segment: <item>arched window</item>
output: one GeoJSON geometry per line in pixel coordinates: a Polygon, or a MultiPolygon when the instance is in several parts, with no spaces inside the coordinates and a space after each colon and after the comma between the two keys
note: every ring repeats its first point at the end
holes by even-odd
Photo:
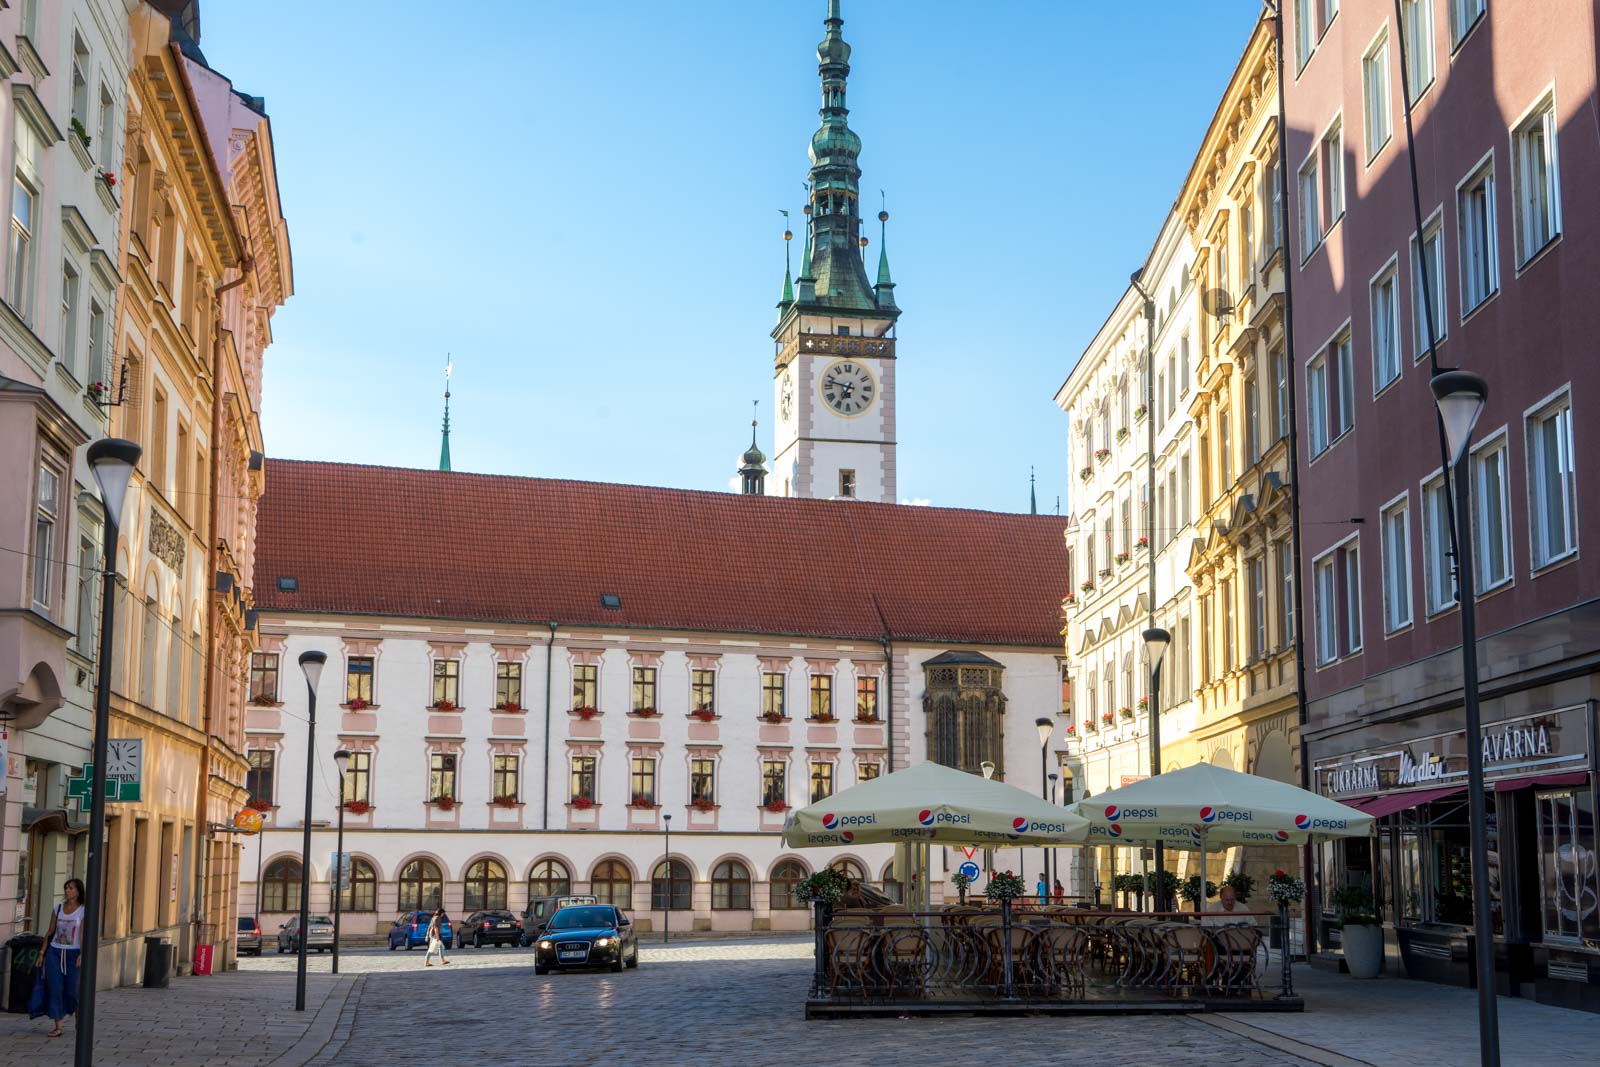
{"type": "Polygon", "coordinates": [[[1136,700],[1135,694],[1137,690],[1134,681],[1134,654],[1130,651],[1124,655],[1122,676],[1123,699],[1127,702],[1126,706],[1133,708],[1136,700]]]}
{"type": "Polygon", "coordinates": [[[652,876],[651,885],[651,910],[690,910],[692,906],[692,874],[686,862],[678,859],[658,863],[652,876]]]}
{"type": "Polygon", "coordinates": [[[795,894],[796,887],[808,877],[808,873],[804,865],[797,859],[784,859],[773,867],[770,877],[770,907],[774,910],[788,910],[805,909],[808,905],[795,894]]]}
{"type": "Polygon", "coordinates": [[[359,857],[352,857],[350,861],[349,886],[342,891],[341,909],[346,912],[376,912],[376,888],[377,880],[375,868],[369,861],[359,857]]]}
{"type": "Polygon", "coordinates": [[[298,859],[291,858],[280,858],[267,867],[263,876],[261,912],[291,912],[300,909],[301,865],[298,859]]]}
{"type": "Polygon", "coordinates": [[[749,870],[742,862],[735,860],[724,860],[715,865],[712,872],[712,909],[717,910],[749,910],[751,906],[751,879],[749,870]]]}
{"type": "Polygon", "coordinates": [[[1097,674],[1092,670],[1088,673],[1084,688],[1085,721],[1092,725],[1097,725],[1097,674]]]}
{"type": "Polygon", "coordinates": [[[847,878],[861,882],[867,882],[866,873],[859,863],[849,858],[839,858],[830,863],[830,869],[840,872],[847,878]]]}
{"type": "Polygon", "coordinates": [[[571,890],[571,882],[568,870],[562,863],[553,859],[545,859],[534,865],[529,875],[529,898],[570,894],[571,890]]]}
{"type": "Polygon", "coordinates": [[[154,576],[147,579],[141,632],[140,653],[139,702],[148,708],[157,709],[156,698],[157,666],[159,659],[159,590],[154,576]]]}
{"type": "Polygon", "coordinates": [[[485,858],[472,863],[465,872],[463,906],[468,913],[485,910],[504,910],[507,905],[507,880],[504,867],[495,859],[485,858]]]}
{"type": "Polygon", "coordinates": [[[439,868],[431,859],[419,858],[410,861],[402,868],[398,881],[398,906],[401,911],[434,910],[442,906],[442,895],[443,879],[439,868]]]}
{"type": "Polygon", "coordinates": [[[591,891],[599,903],[612,905],[631,910],[632,904],[631,874],[626,866],[619,860],[611,859],[603,861],[596,866],[591,877],[591,891]]]}

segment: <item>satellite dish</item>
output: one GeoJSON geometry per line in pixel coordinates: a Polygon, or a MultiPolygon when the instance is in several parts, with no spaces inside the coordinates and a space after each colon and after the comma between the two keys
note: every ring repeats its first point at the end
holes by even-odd
{"type": "Polygon", "coordinates": [[[1207,313],[1219,318],[1232,312],[1234,308],[1231,298],[1226,290],[1219,288],[1214,288],[1204,292],[1201,297],[1202,306],[1207,313]]]}

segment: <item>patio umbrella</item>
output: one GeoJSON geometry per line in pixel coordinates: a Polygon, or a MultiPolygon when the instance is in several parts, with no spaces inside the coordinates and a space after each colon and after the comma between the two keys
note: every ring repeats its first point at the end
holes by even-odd
{"type": "Polygon", "coordinates": [[[931,762],[924,763],[861,783],[793,813],[785,824],[784,843],[796,848],[878,843],[930,842],[939,844],[1002,847],[1078,844],[1088,841],[1088,820],[1016,787],[931,762]]]}
{"type": "Polygon", "coordinates": [[[1367,836],[1374,822],[1371,815],[1286,783],[1201,763],[1155,776],[1071,805],[1068,810],[1088,819],[1090,842],[1098,844],[1162,844],[1183,849],[1215,848],[1237,844],[1300,845],[1317,838],[1367,836]]]}

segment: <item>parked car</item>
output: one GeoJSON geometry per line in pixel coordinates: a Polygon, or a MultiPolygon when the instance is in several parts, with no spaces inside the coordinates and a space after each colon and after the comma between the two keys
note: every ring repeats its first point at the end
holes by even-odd
{"type": "MultiPolygon", "coordinates": [[[[332,919],[326,916],[310,916],[308,920],[306,945],[307,951],[330,952],[334,945],[334,939],[332,919]]],[[[295,916],[281,926],[277,935],[277,953],[299,952],[299,917],[295,916]]]]}
{"type": "Polygon", "coordinates": [[[476,949],[487,945],[505,945],[520,946],[522,938],[522,923],[512,912],[503,910],[473,912],[455,928],[455,948],[464,948],[469,944],[476,949]]]}
{"type": "Polygon", "coordinates": [[[238,920],[238,926],[236,938],[236,950],[239,955],[248,954],[258,957],[262,954],[263,936],[261,928],[256,918],[242,915],[238,920]]]}
{"type": "Polygon", "coordinates": [[[548,974],[551,968],[568,969],[605,966],[615,973],[638,965],[638,947],[631,920],[615,906],[595,904],[561,908],[553,915],[536,943],[535,974],[548,974]]]}
{"type": "Polygon", "coordinates": [[[592,905],[598,903],[596,896],[567,894],[531,898],[522,918],[522,946],[527,947],[535,941],[551,917],[561,908],[584,905],[592,905]]]}
{"type": "MultiPolygon", "coordinates": [[[[404,946],[408,951],[418,946],[427,948],[427,934],[433,915],[432,911],[419,910],[400,913],[390,930],[388,936],[388,946],[391,951],[404,946]]],[[[441,941],[447,945],[452,944],[453,930],[450,920],[446,916],[441,927],[441,941]]]]}

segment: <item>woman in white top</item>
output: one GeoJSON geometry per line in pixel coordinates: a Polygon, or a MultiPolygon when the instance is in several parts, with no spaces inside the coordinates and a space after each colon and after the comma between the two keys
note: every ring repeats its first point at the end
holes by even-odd
{"type": "MultiPolygon", "coordinates": [[[[55,1024],[48,1037],[62,1037],[61,1020],[68,1014],[75,1014],[78,1003],[79,981],[79,965],[82,943],[82,927],[85,916],[86,893],[84,883],[75,877],[66,881],[63,888],[64,902],[53,909],[51,921],[46,935],[47,949],[40,957],[37,966],[41,969],[46,993],[43,1008],[55,1024]]],[[[42,1012],[30,1011],[30,1018],[42,1012]]]]}

